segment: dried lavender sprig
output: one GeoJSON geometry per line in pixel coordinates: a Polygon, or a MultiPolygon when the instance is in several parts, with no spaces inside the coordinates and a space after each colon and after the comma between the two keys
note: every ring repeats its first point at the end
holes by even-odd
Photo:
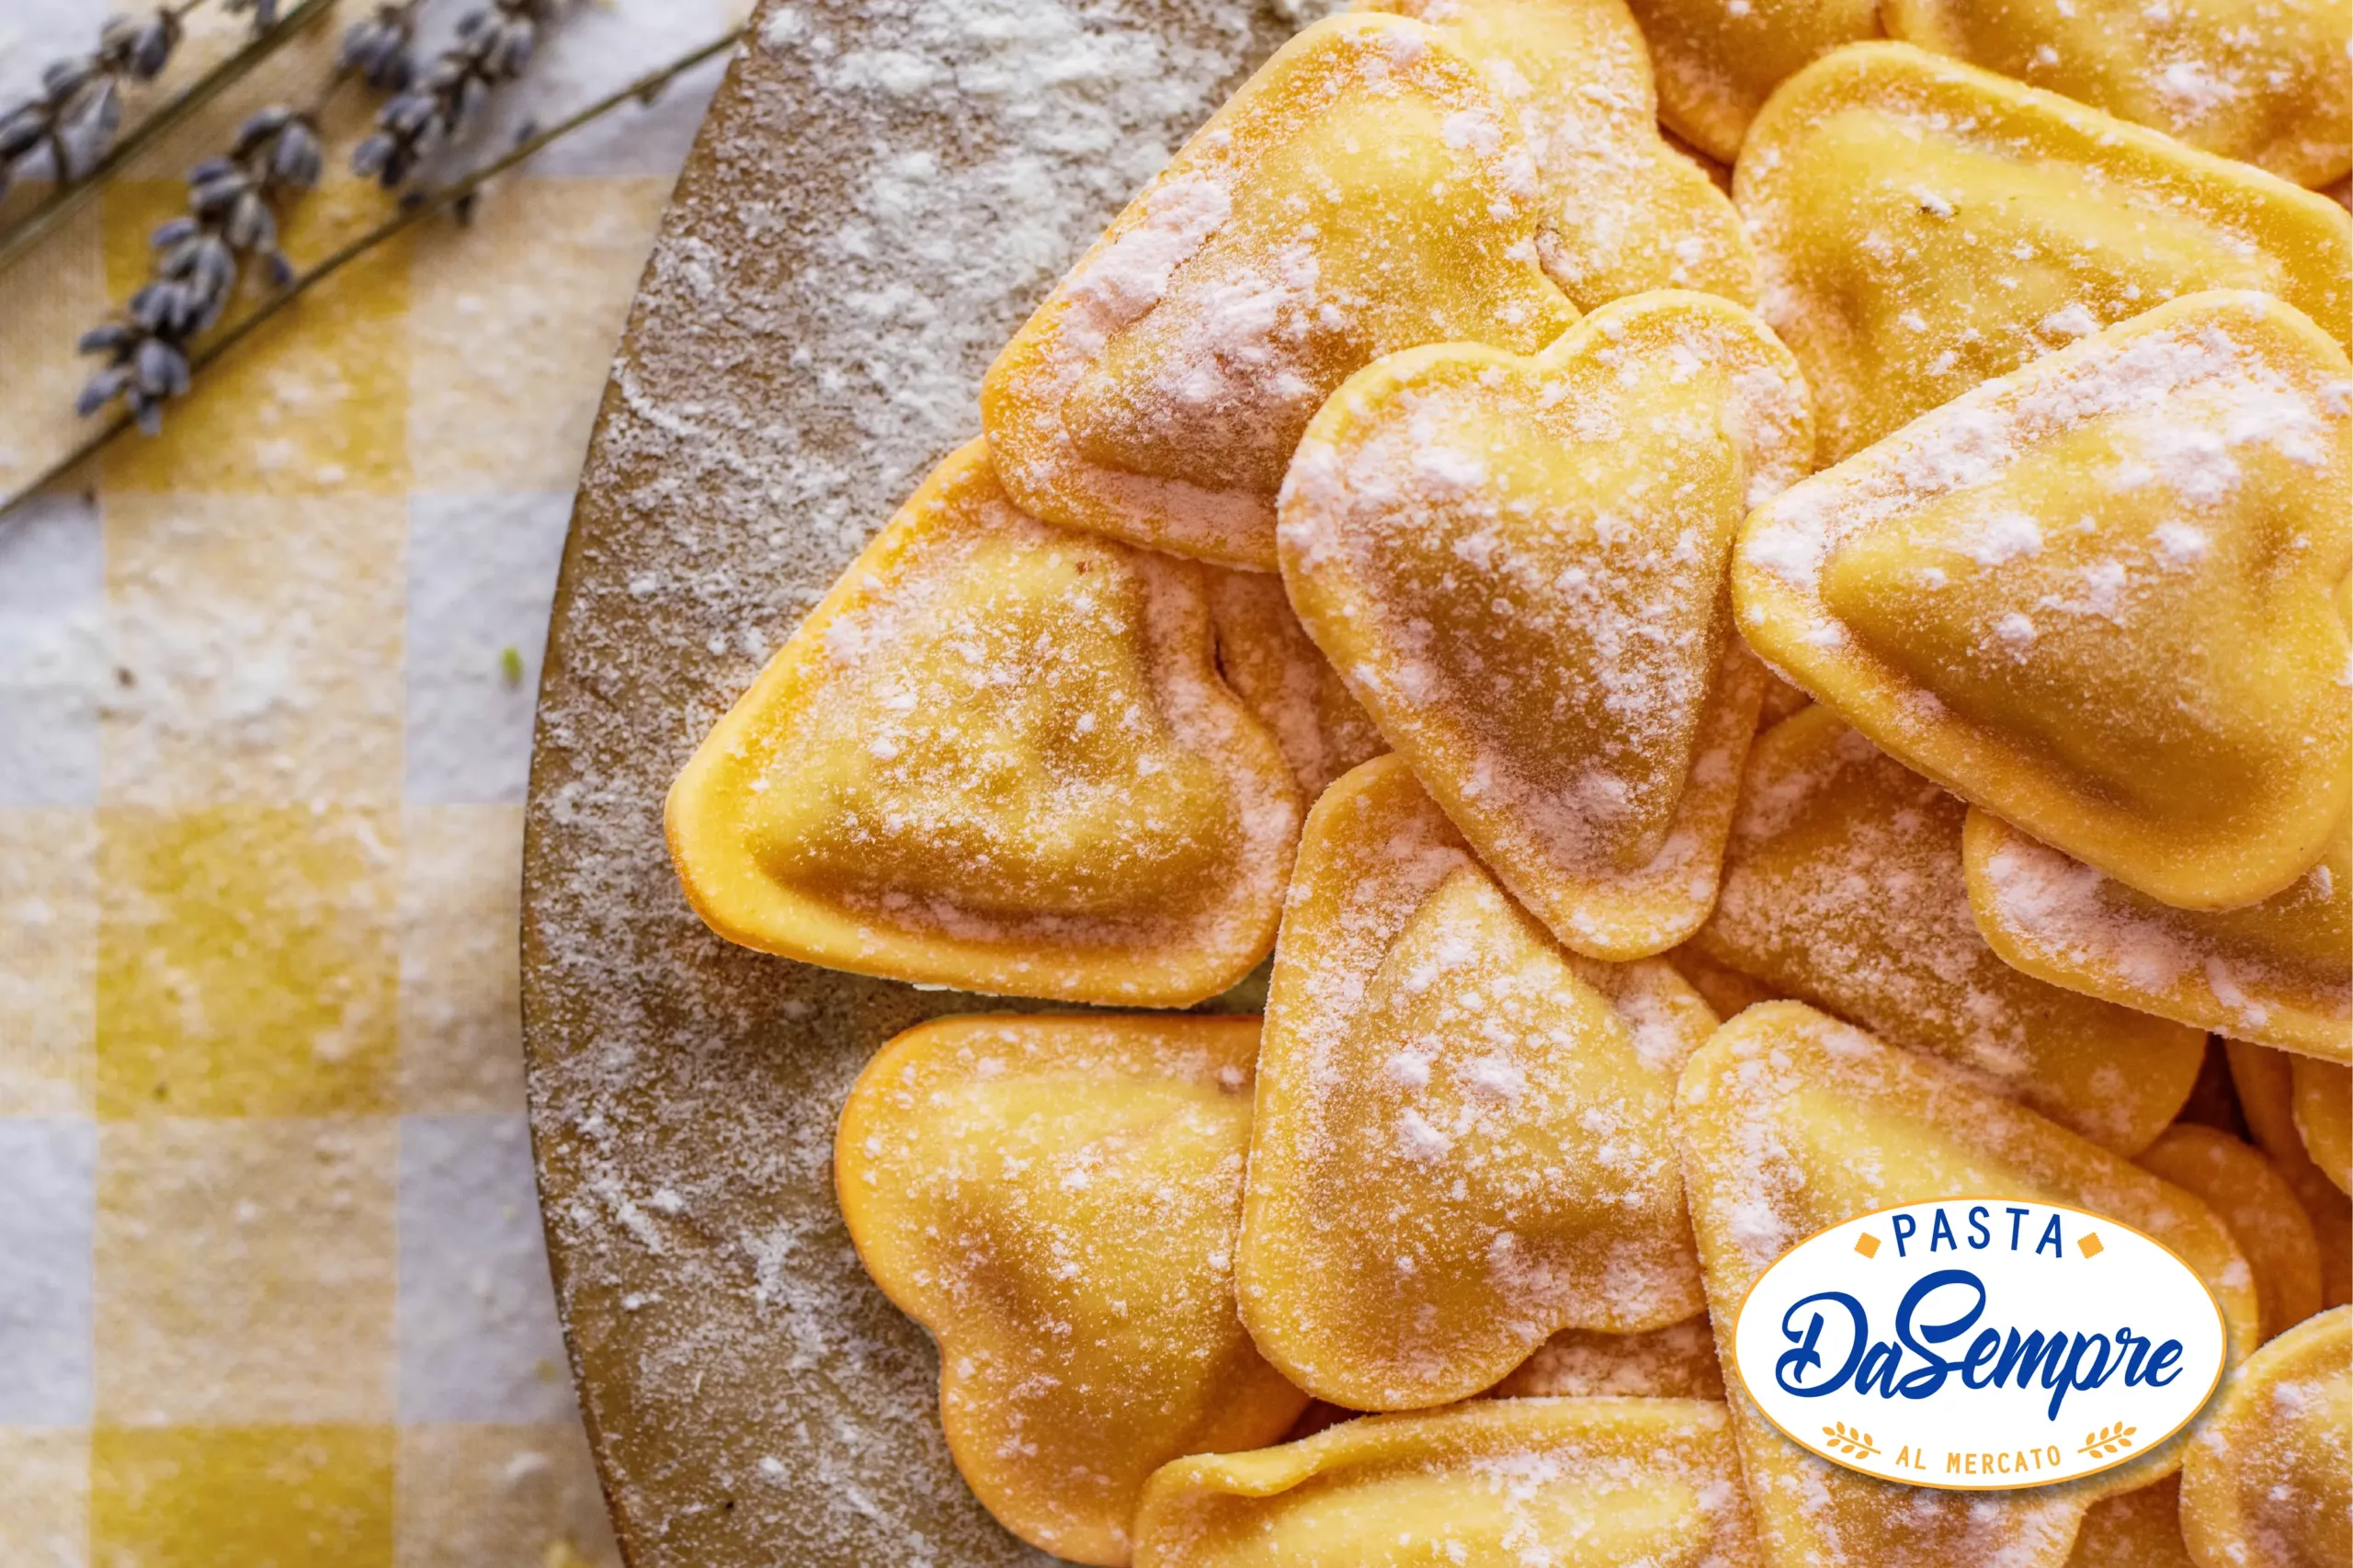
{"type": "Polygon", "coordinates": [[[183,17],[203,0],[183,0],[138,14],[116,14],[106,19],[93,52],[53,62],[43,70],[37,93],[0,109],[0,196],[5,194],[24,165],[46,152],[54,178],[62,183],[78,177],[110,147],[120,126],[126,83],[151,82],[164,71],[184,35],[183,17]]]}
{"type": "MultiPolygon", "coordinates": [[[[734,46],[744,34],[740,27],[635,80],[514,146],[509,152],[401,206],[389,219],[354,238],[294,278],[289,285],[215,335],[187,358],[190,376],[199,375],[279,312],[353,263],[415,225],[475,194],[490,181],[565,137],[632,101],[648,106],[676,77],[734,46]]],[[[123,410],[0,503],[0,521],[15,516],[25,501],[68,474],[135,423],[128,411],[123,410]]]]}
{"type": "Polygon", "coordinates": [[[186,392],[191,381],[189,343],[218,322],[250,266],[261,266],[274,288],[291,284],[295,271],[278,247],[279,204],[317,184],[324,162],[316,129],[309,116],[279,106],[258,110],[240,126],[227,155],[206,159],[189,172],[188,212],[159,226],[151,235],[151,278],[131,299],[119,316],[83,335],[77,350],[107,358],[77,399],[76,412],[86,418],[117,399],[142,430],[152,435],[161,428],[163,403],[186,392]]]}
{"type": "Polygon", "coordinates": [[[422,0],[382,0],[370,14],[347,28],[339,42],[336,67],[339,74],[356,75],[371,87],[399,93],[409,87],[415,76],[414,43],[416,14],[422,0]]]}
{"type": "Polygon", "coordinates": [[[438,58],[420,80],[388,102],[377,115],[376,130],[353,150],[352,171],[392,190],[407,181],[426,158],[454,136],[479,109],[493,89],[518,77],[529,66],[541,28],[554,17],[558,0],[492,0],[492,4],[466,14],[458,23],[457,42],[438,58]]]}
{"type": "MultiPolygon", "coordinates": [[[[76,178],[57,183],[45,199],[0,234],[0,270],[22,256],[124,165],[239,80],[330,9],[336,0],[301,0],[270,32],[256,37],[139,121],[76,178]]],[[[193,5],[182,5],[182,15],[193,5]]]]}

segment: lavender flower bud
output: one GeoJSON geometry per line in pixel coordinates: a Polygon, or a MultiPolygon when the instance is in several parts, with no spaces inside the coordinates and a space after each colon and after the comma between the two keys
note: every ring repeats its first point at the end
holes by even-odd
{"type": "Polygon", "coordinates": [[[307,122],[298,119],[288,124],[279,133],[269,165],[270,178],[278,185],[305,190],[316,185],[323,171],[323,150],[316,134],[307,122]]]}
{"type": "Polygon", "coordinates": [[[32,103],[19,103],[0,113],[0,164],[12,162],[27,153],[40,142],[46,132],[46,118],[40,106],[32,103]]]}
{"type": "Polygon", "coordinates": [[[63,100],[87,84],[97,73],[97,65],[94,59],[83,58],[56,61],[44,68],[41,78],[44,92],[52,102],[63,100]]]}
{"type": "Polygon", "coordinates": [[[97,371],[85,386],[76,400],[75,410],[78,416],[88,417],[122,392],[131,379],[129,366],[115,365],[97,371]]]}
{"type": "Polygon", "coordinates": [[[276,235],[276,220],[270,210],[258,195],[249,189],[232,206],[222,235],[233,249],[242,252],[255,250],[274,243],[276,235]]]}
{"type": "Polygon", "coordinates": [[[232,142],[230,156],[233,159],[242,159],[275,137],[294,118],[292,109],[274,105],[252,113],[240,125],[232,142]]]}
{"type": "Polygon", "coordinates": [[[165,396],[173,378],[173,362],[179,357],[158,338],[149,337],[140,343],[131,361],[136,381],[142,390],[153,396],[165,396]]]}

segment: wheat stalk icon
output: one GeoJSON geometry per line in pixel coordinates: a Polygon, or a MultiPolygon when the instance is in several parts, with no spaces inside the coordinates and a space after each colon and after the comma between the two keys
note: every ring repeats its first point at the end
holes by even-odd
{"type": "Polygon", "coordinates": [[[2079,1451],[2086,1457],[2109,1457],[2125,1452],[2133,1447],[2131,1439],[2138,1428],[2120,1422],[2087,1435],[2085,1443],[2079,1451]]]}
{"type": "Polygon", "coordinates": [[[1875,1457],[1880,1452],[1871,1435],[1859,1430],[1847,1428],[1842,1421],[1821,1429],[1833,1452],[1859,1458],[1875,1457]]]}

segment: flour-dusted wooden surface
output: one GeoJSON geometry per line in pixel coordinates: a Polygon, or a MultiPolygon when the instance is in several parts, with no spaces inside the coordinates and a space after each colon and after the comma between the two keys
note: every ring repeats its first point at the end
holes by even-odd
{"type": "Polygon", "coordinates": [[[917,1568],[1045,1562],[990,1522],[957,1478],[938,1433],[931,1346],[866,1280],[839,1221],[829,1176],[835,1118],[859,1067],[884,1039],[922,1017],[985,1004],[802,967],[722,944],[686,908],[661,838],[662,794],[699,738],[927,467],[977,430],[976,385],[998,347],[1107,220],[1308,8],[1277,0],[795,0],[763,6],[688,162],[632,310],[576,502],[544,678],[528,821],[524,994],[531,1109],[551,1256],[593,1445],[634,1568],[917,1568]]]}

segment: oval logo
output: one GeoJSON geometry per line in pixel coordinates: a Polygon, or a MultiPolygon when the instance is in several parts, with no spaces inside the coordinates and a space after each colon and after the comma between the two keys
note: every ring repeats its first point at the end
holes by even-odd
{"type": "Polygon", "coordinates": [[[1753,1285],[1734,1322],[1735,1374],[1768,1418],[1799,1445],[1841,1466],[1891,1481],[1941,1489],[2006,1490],[2072,1480],[2119,1465],[2172,1436],[2200,1410],[2221,1380],[2228,1333],[2220,1307],[2200,1278],[2168,1248],[2122,1222],[2071,1208],[2006,1199],[1956,1199],[1903,1205],[1849,1220],[1811,1237],[1777,1259],[1753,1285]]]}

